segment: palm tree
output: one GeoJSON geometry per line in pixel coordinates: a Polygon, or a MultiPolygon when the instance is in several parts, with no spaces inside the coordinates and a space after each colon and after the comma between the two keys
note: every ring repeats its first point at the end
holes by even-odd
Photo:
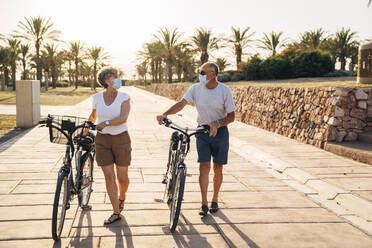
{"type": "Polygon", "coordinates": [[[162,53],[163,47],[161,42],[159,41],[149,43],[145,43],[143,47],[143,51],[140,51],[138,55],[139,59],[149,61],[150,67],[150,72],[152,79],[152,83],[160,83],[162,79],[162,75],[163,67],[162,69],[163,58],[162,53]]]}
{"type": "Polygon", "coordinates": [[[23,38],[34,43],[36,52],[36,56],[37,78],[40,81],[42,77],[42,71],[40,57],[40,49],[42,45],[43,41],[48,40],[58,41],[59,36],[61,32],[57,30],[52,30],[53,23],[52,23],[50,18],[46,19],[39,16],[30,18],[25,17],[25,22],[20,21],[18,26],[22,31],[14,30],[14,37],[19,38],[23,38]]]}
{"type": "Polygon", "coordinates": [[[221,72],[224,71],[226,67],[230,65],[225,58],[217,58],[216,61],[216,63],[219,68],[219,69],[221,72]]]}
{"type": "Polygon", "coordinates": [[[250,39],[255,33],[256,32],[248,33],[249,29],[250,31],[250,26],[241,31],[241,30],[242,29],[238,28],[231,27],[233,33],[231,38],[227,39],[228,42],[233,44],[234,51],[236,58],[237,70],[239,70],[239,66],[242,60],[243,50],[249,46],[249,42],[250,43],[254,41],[250,39]]]}
{"type": "Polygon", "coordinates": [[[12,74],[11,76],[12,80],[13,90],[16,90],[16,76],[17,62],[20,58],[19,57],[20,51],[21,53],[20,47],[21,41],[16,39],[8,39],[9,53],[9,60],[11,68],[12,74]]]}
{"type": "Polygon", "coordinates": [[[97,74],[97,72],[102,64],[103,63],[111,57],[105,52],[103,47],[90,47],[89,49],[88,47],[87,58],[93,61],[93,75],[94,79],[92,82],[91,89],[96,90],[97,74]]]}
{"type": "Polygon", "coordinates": [[[5,87],[8,75],[7,74],[7,67],[9,64],[9,48],[4,47],[0,47],[0,70],[3,72],[1,80],[1,91],[5,91],[5,87]]]}
{"type": "Polygon", "coordinates": [[[138,76],[139,79],[143,79],[144,81],[145,86],[146,84],[146,75],[148,71],[148,66],[146,62],[147,61],[144,61],[140,63],[141,64],[136,65],[136,68],[138,76]]]}
{"type": "Polygon", "coordinates": [[[355,65],[358,63],[358,59],[359,49],[360,43],[358,42],[354,42],[350,45],[349,52],[349,56],[350,60],[349,67],[349,71],[352,71],[353,73],[355,65]]]}
{"type": "Polygon", "coordinates": [[[206,28],[200,28],[196,30],[196,34],[190,38],[194,46],[196,51],[200,52],[200,60],[201,64],[203,64],[207,62],[209,58],[209,52],[211,52],[221,47],[220,43],[223,39],[219,37],[214,37],[211,30],[206,28]]]}
{"type": "Polygon", "coordinates": [[[76,90],[78,87],[78,83],[79,69],[78,71],[79,66],[79,62],[83,60],[84,48],[84,44],[79,41],[75,41],[77,42],[70,42],[70,46],[69,49],[75,63],[75,86],[76,90]]]}
{"type": "Polygon", "coordinates": [[[51,72],[52,82],[52,86],[54,90],[56,88],[57,76],[57,70],[58,56],[57,45],[53,43],[49,43],[51,44],[46,44],[44,47],[44,56],[43,56],[45,60],[44,63],[46,65],[48,73],[49,71],[51,72]]]}
{"type": "Polygon", "coordinates": [[[21,48],[20,46],[21,52],[21,59],[23,68],[22,79],[22,80],[26,80],[27,78],[27,71],[26,66],[27,68],[27,62],[30,57],[30,45],[28,44],[21,44],[21,48]]]}
{"type": "MultiPolygon", "coordinates": [[[[178,81],[182,81],[182,74],[185,74],[186,69],[185,67],[189,66],[192,59],[194,55],[194,51],[193,50],[188,43],[184,42],[180,42],[177,46],[175,50],[176,52],[175,67],[177,75],[178,81]]],[[[184,76],[183,78],[185,78],[185,75],[184,76]]]]}
{"type": "Polygon", "coordinates": [[[350,48],[354,42],[358,42],[356,40],[357,33],[356,32],[352,32],[350,28],[347,29],[343,28],[341,30],[336,32],[334,40],[334,44],[336,51],[336,55],[340,61],[341,63],[341,70],[345,70],[346,62],[346,58],[349,57],[350,52],[350,48]]]}
{"type": "Polygon", "coordinates": [[[178,41],[182,34],[178,32],[177,28],[172,31],[171,32],[168,28],[164,28],[159,30],[159,35],[154,35],[154,36],[160,43],[163,56],[166,62],[167,69],[168,75],[168,83],[172,83],[172,79],[173,75],[172,67],[175,59],[175,49],[178,44],[178,41]]]}
{"type": "Polygon", "coordinates": [[[318,29],[309,31],[307,31],[300,36],[300,46],[304,48],[305,49],[312,51],[315,50],[320,49],[323,43],[328,37],[324,36],[326,35],[326,32],[321,28],[318,29]]]}
{"type": "Polygon", "coordinates": [[[268,34],[264,33],[264,37],[258,41],[263,45],[257,46],[260,48],[271,51],[271,55],[274,56],[277,54],[277,49],[278,49],[285,46],[286,39],[281,40],[281,36],[283,35],[283,32],[275,33],[273,30],[272,32],[268,34]]]}

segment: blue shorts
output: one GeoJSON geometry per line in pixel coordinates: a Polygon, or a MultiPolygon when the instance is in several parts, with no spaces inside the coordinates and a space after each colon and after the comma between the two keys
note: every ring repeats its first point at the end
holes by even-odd
{"type": "Polygon", "coordinates": [[[225,126],[219,128],[215,137],[210,137],[209,134],[201,133],[196,134],[196,142],[198,157],[198,163],[205,162],[210,162],[213,156],[213,162],[220,165],[226,165],[228,160],[229,140],[229,135],[228,128],[225,126]]]}

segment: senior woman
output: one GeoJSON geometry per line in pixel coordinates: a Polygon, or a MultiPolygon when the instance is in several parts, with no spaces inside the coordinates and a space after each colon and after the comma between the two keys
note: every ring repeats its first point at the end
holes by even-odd
{"type": "Polygon", "coordinates": [[[104,224],[110,224],[122,218],[120,214],[123,209],[127,190],[129,185],[128,170],[131,160],[131,141],[128,132],[127,120],[130,112],[130,98],[128,94],[117,91],[121,86],[121,81],[118,75],[118,70],[112,67],[105,67],[98,72],[98,82],[106,89],[92,96],[93,105],[89,120],[97,123],[97,135],[95,139],[96,157],[97,164],[101,167],[105,178],[106,188],[109,198],[113,208],[113,214],[104,221],[104,224]],[[119,189],[119,197],[116,179],[117,178],[119,189]],[[114,167],[116,167],[116,177],[114,167]]]}

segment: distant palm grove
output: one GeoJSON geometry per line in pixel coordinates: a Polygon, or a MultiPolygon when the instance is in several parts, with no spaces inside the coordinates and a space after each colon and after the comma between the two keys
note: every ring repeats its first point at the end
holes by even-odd
{"type": "Polygon", "coordinates": [[[29,18],[25,17],[23,21],[19,21],[18,28],[7,36],[0,35],[0,56],[1,90],[12,87],[14,91],[17,84],[15,84],[17,72],[21,75],[21,79],[38,79],[47,91],[49,86],[55,88],[60,85],[64,87],[74,85],[75,87],[82,86],[90,87],[95,91],[97,83],[96,76],[98,70],[105,65],[110,57],[102,47],[86,47],[84,43],[80,41],[71,41],[67,42],[60,40],[61,31],[54,29],[50,18],[35,17],[29,18]]]}
{"type": "Polygon", "coordinates": [[[277,32],[263,33],[262,38],[258,39],[251,38],[256,34],[249,27],[241,28],[231,27],[230,35],[223,36],[214,34],[211,29],[201,27],[195,30],[194,35],[186,38],[177,28],[172,30],[165,28],[161,29],[153,35],[154,39],[150,42],[144,44],[142,50],[138,52],[138,63],[136,67],[137,73],[140,80],[155,83],[166,82],[170,83],[175,82],[196,81],[197,70],[200,65],[208,61],[214,61],[220,68],[219,80],[224,82],[231,81],[301,77],[352,75],[357,65],[359,44],[363,42],[358,39],[357,33],[348,28],[342,28],[333,34],[328,33],[322,28],[306,31],[300,34],[298,40],[290,40],[286,38],[283,32],[277,32]],[[231,54],[235,59],[235,63],[230,65],[224,57],[212,57],[213,53],[222,48],[230,48],[231,54]],[[257,48],[266,50],[269,56],[264,58],[259,53],[247,54],[249,47],[251,51],[257,48]],[[336,62],[340,63],[340,71],[334,72],[336,62]],[[234,70],[224,71],[228,66],[234,66],[234,70]]]}
{"type": "MultiPolygon", "coordinates": [[[[211,29],[204,27],[199,27],[191,37],[187,37],[177,29],[162,28],[153,36],[153,40],[143,45],[143,49],[138,52],[136,68],[136,74],[138,81],[151,83],[196,81],[199,66],[208,61],[215,61],[220,69],[219,80],[225,82],[232,81],[300,77],[323,76],[352,75],[356,68],[358,56],[358,48],[363,41],[359,39],[357,33],[348,28],[342,28],[332,35],[323,29],[309,30],[299,34],[298,40],[288,40],[283,32],[277,32],[263,33],[259,39],[252,39],[255,34],[250,27],[241,28],[232,26],[229,35],[216,35],[211,29]],[[212,56],[222,49],[230,49],[230,56],[234,56],[234,62],[231,66],[229,58],[212,56]],[[257,48],[267,50],[268,57],[256,52],[247,53],[257,48]],[[336,62],[340,64],[341,71],[334,72],[336,62]],[[230,65],[234,70],[225,71],[230,65]]],[[[110,57],[102,47],[87,47],[82,41],[64,41],[60,40],[61,31],[54,29],[53,24],[50,18],[37,17],[23,18],[13,32],[7,35],[0,35],[0,66],[1,90],[8,88],[15,90],[16,75],[21,75],[21,79],[38,79],[46,90],[50,87],[85,86],[95,90],[97,86],[96,74],[99,69],[109,62],[110,57]]]]}

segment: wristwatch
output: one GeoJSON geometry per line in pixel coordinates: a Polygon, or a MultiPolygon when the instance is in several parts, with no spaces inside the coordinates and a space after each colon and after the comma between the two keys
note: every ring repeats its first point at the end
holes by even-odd
{"type": "Polygon", "coordinates": [[[110,124],[110,123],[107,119],[105,122],[106,127],[107,126],[111,125],[110,124]]]}

